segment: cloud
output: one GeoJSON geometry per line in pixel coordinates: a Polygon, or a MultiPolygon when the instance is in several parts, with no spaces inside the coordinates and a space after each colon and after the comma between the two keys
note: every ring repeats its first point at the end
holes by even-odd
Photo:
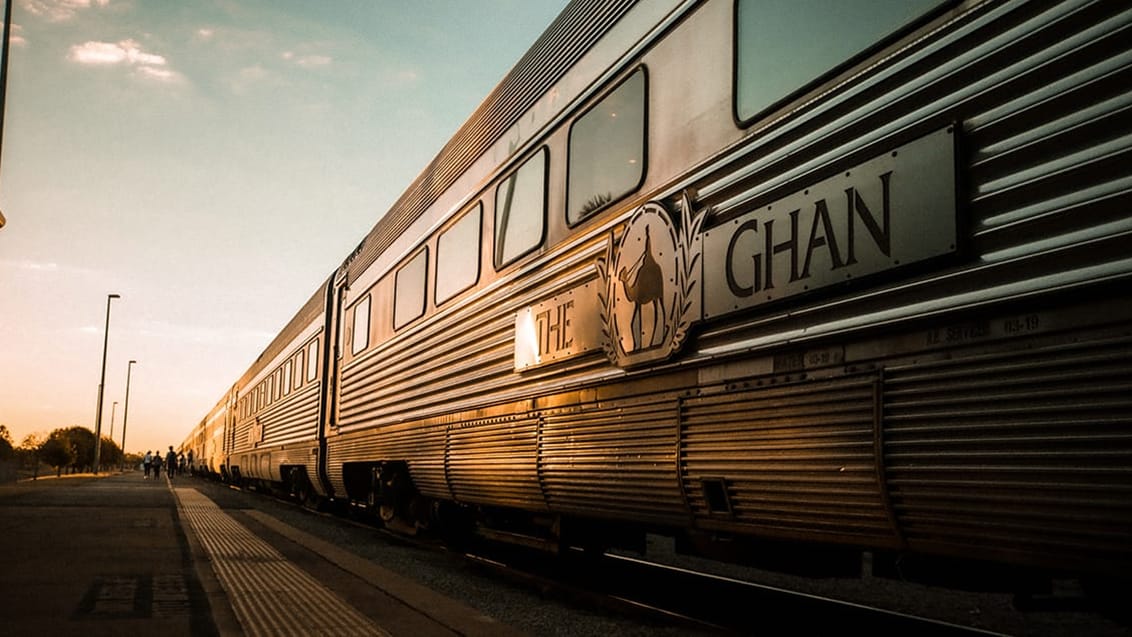
{"type": "Polygon", "coordinates": [[[74,17],[79,11],[91,8],[92,6],[105,7],[109,5],[110,0],[21,0],[21,6],[28,12],[55,22],[68,20],[74,17]]]}
{"type": "MultiPolygon", "coordinates": [[[[10,45],[19,46],[27,46],[27,41],[22,34],[22,26],[13,23],[11,27],[10,40],[10,45]]],[[[3,26],[3,21],[0,21],[0,26],[3,26]]]]}
{"type": "Polygon", "coordinates": [[[133,68],[137,76],[154,80],[167,82],[179,80],[181,75],[167,67],[166,57],[143,51],[139,43],[131,38],[114,43],[91,41],[72,46],[68,55],[68,59],[79,64],[95,66],[111,66],[120,65],[133,68]]]}
{"type": "Polygon", "coordinates": [[[324,55],[298,55],[288,50],[281,55],[283,59],[300,67],[308,69],[320,67],[329,66],[333,61],[332,57],[324,55]]]}
{"type": "Polygon", "coordinates": [[[81,45],[75,45],[71,47],[69,58],[82,64],[120,64],[163,65],[167,62],[163,56],[143,52],[135,40],[129,39],[114,43],[89,41],[81,45]]]}
{"type": "Polygon", "coordinates": [[[58,264],[54,262],[40,262],[25,261],[19,262],[16,266],[18,269],[32,271],[50,271],[52,272],[60,270],[58,264]]]}
{"type": "Polygon", "coordinates": [[[264,88],[272,89],[287,86],[286,79],[277,71],[267,68],[260,64],[256,64],[242,68],[227,78],[228,87],[235,95],[247,95],[264,88]]]}

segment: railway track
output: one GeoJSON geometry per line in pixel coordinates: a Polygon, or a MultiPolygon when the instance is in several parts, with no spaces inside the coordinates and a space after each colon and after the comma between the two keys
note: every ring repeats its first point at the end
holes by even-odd
{"type": "Polygon", "coordinates": [[[667,625],[676,624],[704,634],[747,634],[767,631],[771,634],[800,631],[805,634],[828,630],[833,627],[877,634],[956,635],[992,635],[1001,634],[864,605],[715,575],[629,557],[610,554],[594,556],[578,551],[555,555],[505,547],[488,553],[470,553],[466,558],[505,577],[539,587],[545,595],[564,596],[616,612],[667,625]]]}

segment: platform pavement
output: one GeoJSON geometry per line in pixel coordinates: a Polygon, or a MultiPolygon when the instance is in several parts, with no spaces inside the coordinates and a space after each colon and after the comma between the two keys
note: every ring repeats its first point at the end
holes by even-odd
{"type": "Polygon", "coordinates": [[[234,632],[214,620],[208,596],[196,571],[186,537],[178,520],[176,499],[164,479],[143,480],[139,472],[50,477],[0,486],[0,634],[13,636],[34,635],[127,635],[148,634],[165,636],[230,634],[234,632]]]}
{"type": "Polygon", "coordinates": [[[520,637],[522,633],[481,613],[318,538],[250,509],[240,514],[276,538],[317,556],[337,574],[333,579],[363,603],[361,616],[342,604],[337,595],[306,574],[198,492],[195,479],[148,479],[135,472],[52,477],[0,486],[0,637],[39,636],[159,635],[163,637],[297,634],[464,635],[468,637],[520,637]],[[280,569],[290,569],[285,586],[278,583],[280,569]]]}

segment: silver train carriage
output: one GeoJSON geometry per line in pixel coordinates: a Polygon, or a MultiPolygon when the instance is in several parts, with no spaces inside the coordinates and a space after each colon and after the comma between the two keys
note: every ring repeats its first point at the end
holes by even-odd
{"type": "Polygon", "coordinates": [[[333,499],[375,509],[390,523],[414,527],[470,517],[482,533],[522,534],[550,544],[637,543],[645,531],[673,534],[682,549],[731,557],[833,561],[832,554],[920,557],[1124,579],[1132,569],[1132,7],[1120,1],[1008,2],[799,3],[746,0],[577,1],[570,4],[381,220],[206,419],[201,440],[221,439],[224,474],[283,487],[307,499],[333,499]]]}

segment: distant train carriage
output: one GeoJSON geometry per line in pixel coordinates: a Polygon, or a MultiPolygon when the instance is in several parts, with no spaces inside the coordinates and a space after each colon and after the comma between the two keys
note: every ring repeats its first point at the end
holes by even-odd
{"type": "Polygon", "coordinates": [[[195,474],[204,476],[221,477],[226,475],[224,442],[224,438],[229,426],[229,401],[227,396],[218,402],[196,429],[189,445],[183,445],[180,451],[187,455],[192,452],[192,469],[195,474]]]}
{"type": "Polygon", "coordinates": [[[729,0],[627,2],[573,1],[224,399],[223,458],[227,475],[370,508],[402,528],[457,522],[483,533],[556,545],[638,543],[645,531],[674,535],[684,550],[791,566],[871,553],[876,560],[1015,567],[1126,584],[1132,561],[1132,219],[1132,8],[1117,2],[999,2],[812,3],[729,0]]]}

